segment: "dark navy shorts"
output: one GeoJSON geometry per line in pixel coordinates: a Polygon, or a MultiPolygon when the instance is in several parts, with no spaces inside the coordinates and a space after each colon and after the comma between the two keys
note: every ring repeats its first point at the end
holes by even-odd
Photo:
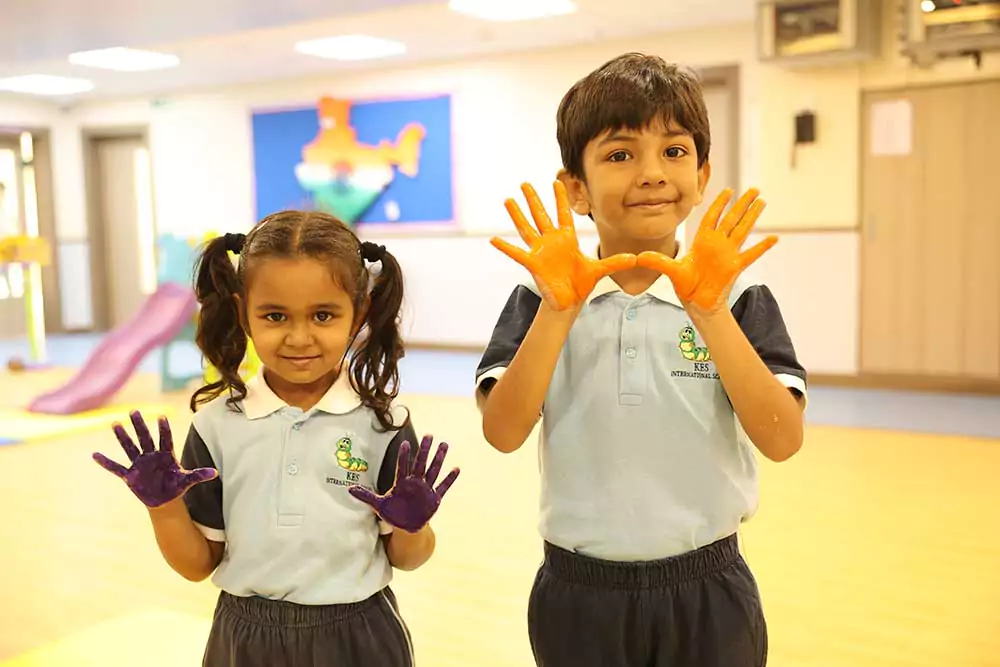
{"type": "Polygon", "coordinates": [[[767,659],[767,631],[756,581],[739,551],[735,535],[689,553],[655,562],[612,562],[582,556],[545,543],[545,559],[538,572],[529,600],[528,619],[530,643],[537,667],[764,667],[767,659]]]}

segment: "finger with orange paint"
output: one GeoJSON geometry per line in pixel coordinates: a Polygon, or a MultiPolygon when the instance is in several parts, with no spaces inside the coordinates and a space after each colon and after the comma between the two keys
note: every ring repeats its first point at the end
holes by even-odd
{"type": "Polygon", "coordinates": [[[750,188],[722,218],[722,214],[733,193],[730,188],[723,191],[704,215],[688,253],[679,260],[654,252],[643,252],[638,255],[638,265],[668,275],[678,296],[683,302],[692,304],[702,311],[708,313],[727,307],[728,295],[737,277],[751,264],[777,243],[778,237],[771,235],[744,252],[739,251],[766,205],[755,188],[750,188]]]}
{"type": "Polygon", "coordinates": [[[562,182],[557,180],[553,185],[556,201],[558,226],[554,226],[537,194],[530,184],[521,185],[536,228],[530,225],[516,202],[512,198],[506,201],[505,206],[521,238],[529,246],[527,251],[497,237],[491,239],[492,245],[530,271],[543,298],[554,310],[565,310],[583,303],[602,277],[636,266],[637,258],[632,254],[621,254],[599,260],[584,255],[580,250],[567,193],[562,182]]]}

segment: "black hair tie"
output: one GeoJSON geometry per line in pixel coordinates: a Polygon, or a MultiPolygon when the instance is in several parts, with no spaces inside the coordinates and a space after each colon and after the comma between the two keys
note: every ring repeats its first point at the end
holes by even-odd
{"type": "Polygon", "coordinates": [[[224,237],[226,250],[235,254],[240,254],[243,248],[246,238],[245,234],[239,233],[226,233],[224,237]]]}
{"type": "Polygon", "coordinates": [[[385,245],[379,245],[369,241],[361,242],[360,252],[363,259],[368,262],[373,263],[381,261],[386,252],[385,245]]]}

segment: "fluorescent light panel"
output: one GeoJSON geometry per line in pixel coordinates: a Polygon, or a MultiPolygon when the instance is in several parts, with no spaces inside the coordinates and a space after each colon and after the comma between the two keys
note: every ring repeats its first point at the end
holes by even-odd
{"type": "Polygon", "coordinates": [[[73,53],[69,57],[70,64],[118,71],[131,72],[157,70],[175,67],[180,63],[178,56],[169,54],[119,47],[110,48],[73,53]]]}
{"type": "Polygon", "coordinates": [[[571,14],[577,11],[577,7],[573,0],[449,0],[449,8],[453,11],[489,21],[504,22],[529,20],[571,14]]]}
{"type": "Polygon", "coordinates": [[[406,51],[405,45],[396,41],[363,35],[341,35],[332,37],[303,41],[296,44],[295,48],[297,52],[304,54],[328,59],[346,61],[355,61],[382,58],[401,54],[406,51]]]}
{"type": "Polygon", "coordinates": [[[69,95],[90,91],[95,87],[89,80],[45,75],[26,75],[10,78],[0,79],[0,91],[39,95],[50,95],[54,96],[69,95]]]}

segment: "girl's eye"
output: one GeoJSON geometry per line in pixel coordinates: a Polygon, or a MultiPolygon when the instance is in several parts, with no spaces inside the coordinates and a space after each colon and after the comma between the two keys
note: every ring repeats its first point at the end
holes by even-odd
{"type": "Polygon", "coordinates": [[[269,313],[264,316],[264,319],[270,322],[274,323],[278,323],[284,320],[284,315],[280,313],[269,313]]]}
{"type": "Polygon", "coordinates": [[[614,162],[619,162],[628,159],[628,152],[621,150],[620,151],[616,151],[609,156],[609,161],[614,162]]]}
{"type": "Polygon", "coordinates": [[[335,317],[332,313],[323,311],[316,313],[315,317],[319,322],[324,323],[332,321],[335,317]]]}
{"type": "Polygon", "coordinates": [[[687,155],[687,151],[682,147],[677,146],[673,146],[668,148],[666,152],[668,157],[675,159],[683,157],[687,155]]]}

